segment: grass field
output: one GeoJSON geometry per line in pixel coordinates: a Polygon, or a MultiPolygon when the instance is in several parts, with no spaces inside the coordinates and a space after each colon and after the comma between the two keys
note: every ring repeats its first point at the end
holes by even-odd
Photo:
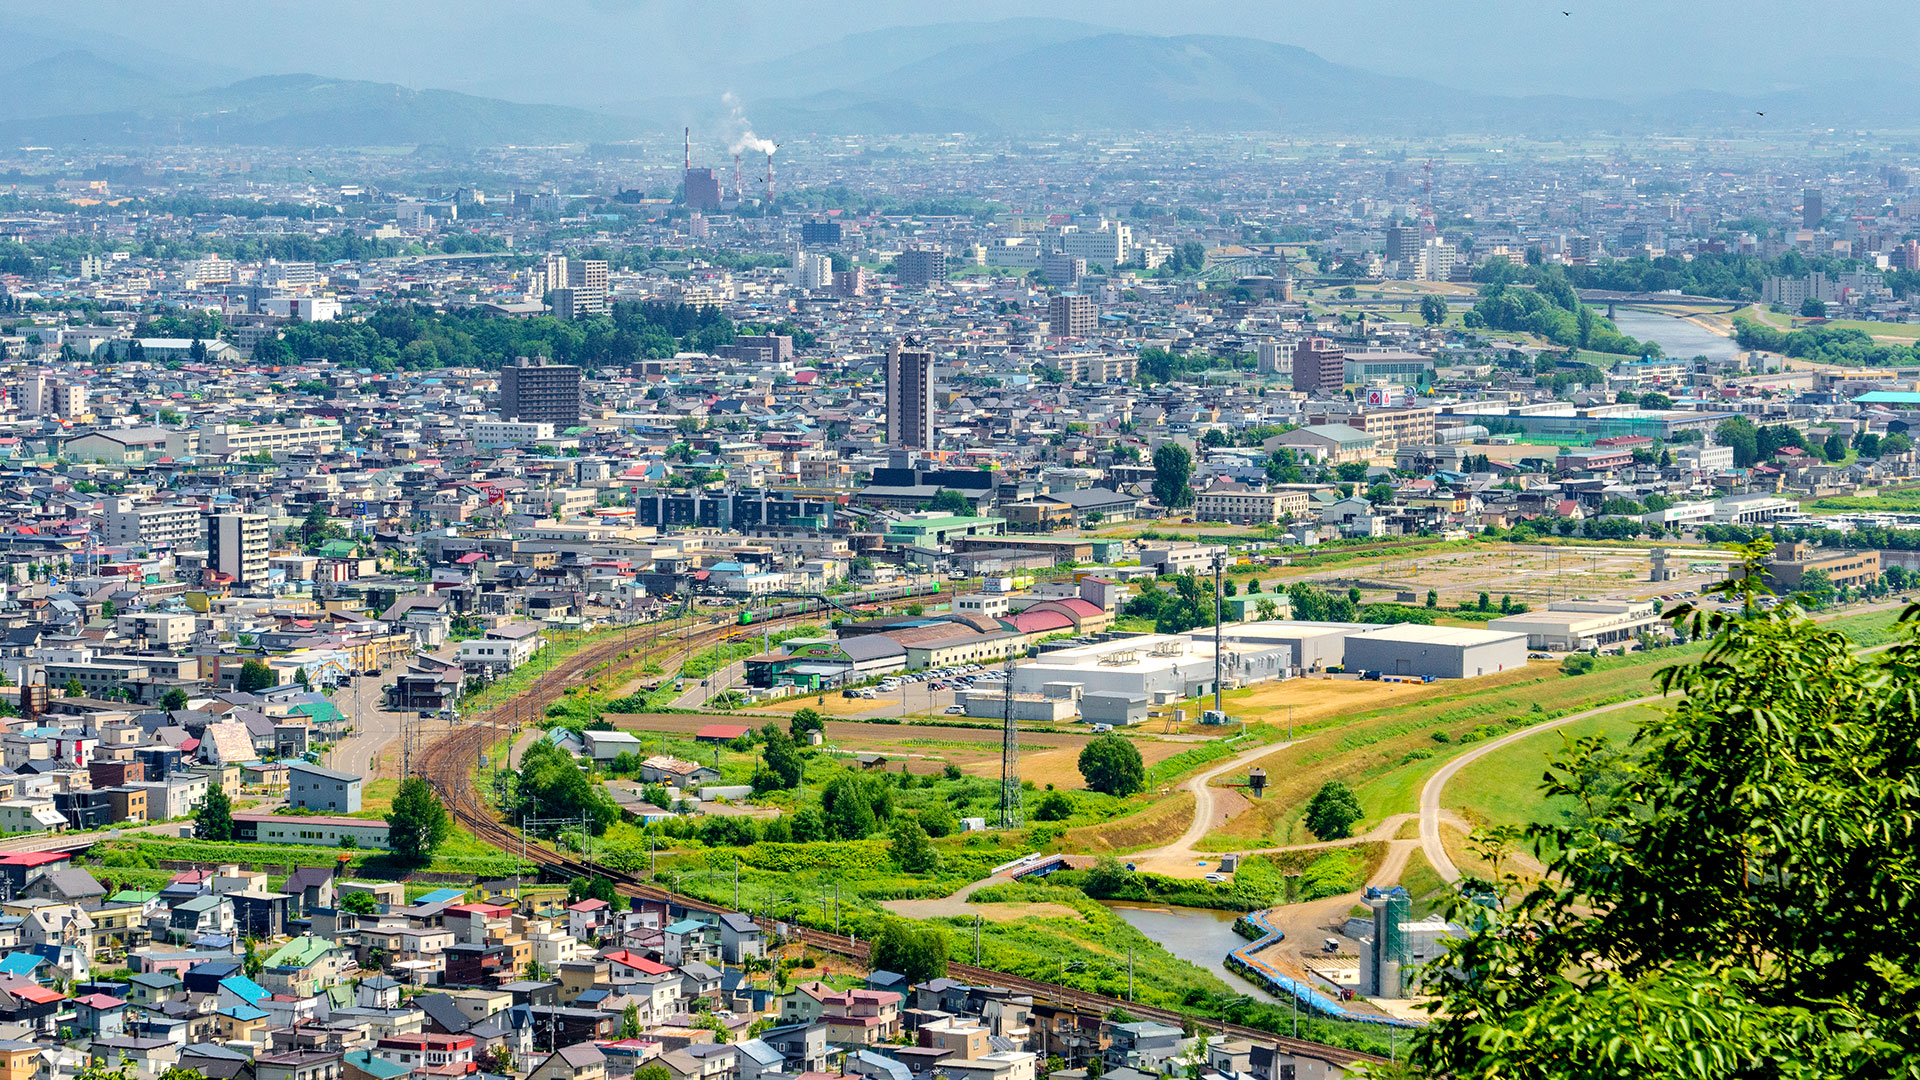
{"type": "Polygon", "coordinates": [[[1649,707],[1638,707],[1606,713],[1534,735],[1470,764],[1452,778],[1445,790],[1447,807],[1459,812],[1476,826],[1545,824],[1560,820],[1563,800],[1544,798],[1540,790],[1542,777],[1550,759],[1560,754],[1571,741],[1590,736],[1604,736],[1621,746],[1631,739],[1644,719],[1656,713],[1649,707]]]}
{"type": "MultiPolygon", "coordinates": [[[[1312,838],[1298,820],[1306,802],[1326,781],[1339,779],[1354,789],[1366,816],[1354,829],[1363,832],[1391,815],[1416,811],[1419,788],[1427,776],[1466,745],[1556,716],[1656,692],[1651,677],[1662,667],[1699,658],[1707,645],[1695,642],[1687,646],[1601,658],[1593,672],[1579,676],[1564,676],[1557,665],[1541,662],[1486,678],[1405,687],[1399,701],[1366,709],[1321,707],[1308,714],[1295,708],[1294,725],[1301,742],[1257,761],[1271,777],[1266,797],[1201,840],[1200,848],[1223,851],[1304,842],[1312,838]]],[[[1257,701],[1246,691],[1228,695],[1234,715],[1281,726],[1286,724],[1285,694],[1295,683],[1282,683],[1257,701]]],[[[1892,639],[1897,611],[1879,611],[1840,618],[1828,623],[1864,647],[1892,639]]]]}

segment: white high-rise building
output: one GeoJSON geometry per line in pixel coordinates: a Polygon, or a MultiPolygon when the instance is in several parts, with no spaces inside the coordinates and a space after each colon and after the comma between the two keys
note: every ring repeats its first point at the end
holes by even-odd
{"type": "Polygon", "coordinates": [[[791,265],[787,273],[787,282],[791,287],[813,291],[825,290],[830,287],[833,279],[832,260],[827,256],[796,250],[791,255],[791,265]]]}
{"type": "Polygon", "coordinates": [[[1127,262],[1132,252],[1131,232],[1128,226],[1116,221],[1102,221],[1099,227],[1093,230],[1077,229],[1065,232],[1061,237],[1061,248],[1067,255],[1086,260],[1090,267],[1095,265],[1110,270],[1127,262]]]}

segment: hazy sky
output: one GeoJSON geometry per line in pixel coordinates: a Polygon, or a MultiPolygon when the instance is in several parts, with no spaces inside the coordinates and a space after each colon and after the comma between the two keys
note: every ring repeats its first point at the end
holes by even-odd
{"type": "Polygon", "coordinates": [[[1303,47],[1341,63],[1502,93],[1563,93],[1633,99],[1693,87],[1742,93],[1867,76],[1863,63],[1898,64],[1895,49],[1868,44],[1912,41],[1920,27],[1920,3],[1860,0],[1840,19],[1824,17],[1819,7],[1783,0],[1551,0],[1541,3],[1482,0],[1345,0],[1305,3],[1294,0],[1191,0],[1175,3],[1128,0],[982,0],[802,1],[740,0],[330,0],[322,4],[274,0],[99,0],[84,6],[50,6],[43,0],[0,0],[7,23],[103,41],[135,42],[226,71],[248,74],[309,72],[576,105],[635,100],[695,85],[704,94],[725,83],[728,65],[773,59],[856,32],[898,25],[1048,16],[1149,33],[1240,34],[1303,47]]]}

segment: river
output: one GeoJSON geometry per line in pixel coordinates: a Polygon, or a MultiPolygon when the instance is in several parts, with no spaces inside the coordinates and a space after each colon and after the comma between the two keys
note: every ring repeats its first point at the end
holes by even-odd
{"type": "Polygon", "coordinates": [[[1621,333],[1639,340],[1657,342],[1667,356],[1679,358],[1702,356],[1718,360],[1734,359],[1743,352],[1733,339],[1716,334],[1690,321],[1652,312],[1619,309],[1613,320],[1621,333]]]}
{"type": "Polygon", "coordinates": [[[1160,943],[1169,953],[1217,975],[1234,991],[1265,1001],[1282,1000],[1228,969],[1224,962],[1229,952],[1248,942],[1231,928],[1239,913],[1199,908],[1152,906],[1113,903],[1108,905],[1118,916],[1150,939],[1160,943]]]}

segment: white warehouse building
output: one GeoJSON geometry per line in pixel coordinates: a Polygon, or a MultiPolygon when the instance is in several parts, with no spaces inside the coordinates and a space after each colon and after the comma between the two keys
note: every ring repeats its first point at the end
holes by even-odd
{"type": "Polygon", "coordinates": [[[1660,603],[1648,600],[1576,600],[1553,601],[1545,611],[1532,611],[1491,620],[1486,624],[1489,630],[1526,634],[1528,648],[1561,652],[1579,651],[1633,640],[1641,633],[1661,626],[1660,603]]]}
{"type": "MultiPolygon", "coordinates": [[[[1014,692],[1054,697],[1112,695],[1160,704],[1213,693],[1215,673],[1214,650],[1210,629],[1187,636],[1144,634],[1048,651],[1032,662],[1018,665],[1013,670],[1014,692]]],[[[1239,686],[1283,678],[1291,672],[1292,652],[1284,646],[1261,644],[1246,646],[1224,641],[1222,676],[1226,686],[1239,686]]]]}
{"type": "Polygon", "coordinates": [[[1472,678],[1526,665],[1527,636],[1521,633],[1415,624],[1398,624],[1374,628],[1345,638],[1344,667],[1349,671],[1376,671],[1383,674],[1443,678],[1472,678]]]}

